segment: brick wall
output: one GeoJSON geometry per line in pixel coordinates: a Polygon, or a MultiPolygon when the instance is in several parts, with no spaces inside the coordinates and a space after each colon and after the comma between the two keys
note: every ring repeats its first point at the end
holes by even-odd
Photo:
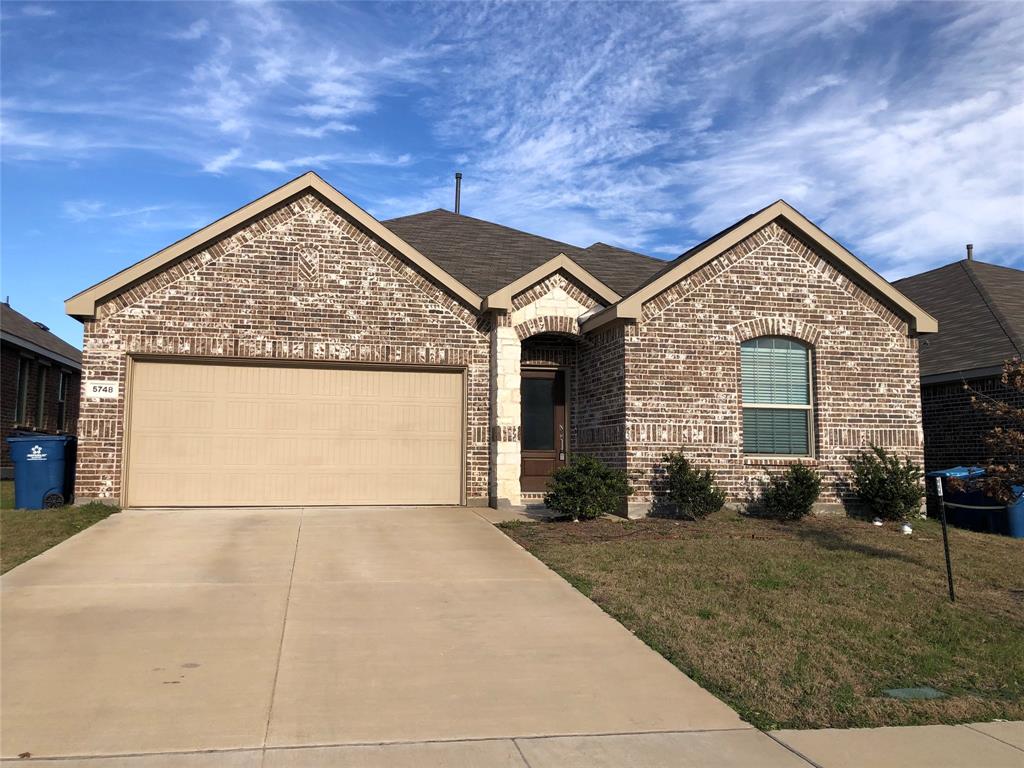
{"type": "Polygon", "coordinates": [[[81,381],[79,372],[62,366],[54,361],[47,362],[39,354],[23,352],[18,346],[5,342],[0,345],[0,447],[0,465],[7,476],[11,467],[9,448],[4,439],[16,431],[29,431],[47,434],[76,434],[77,427],[81,381]],[[25,417],[20,423],[16,423],[17,382],[19,361],[24,355],[29,361],[25,417]],[[58,431],[58,390],[61,370],[65,371],[67,377],[64,428],[58,431]],[[44,367],[46,371],[43,417],[41,423],[38,418],[40,372],[44,367]]]}
{"type": "Polygon", "coordinates": [[[124,437],[125,373],[129,353],[251,359],[333,361],[340,363],[419,364],[461,367],[467,370],[467,496],[472,500],[487,497],[488,449],[488,323],[313,194],[304,194],[98,306],[96,319],[85,323],[84,377],[121,382],[119,400],[87,400],[81,408],[78,497],[116,499],[120,496],[121,457],[124,437]]]}
{"type": "Polygon", "coordinates": [[[791,233],[774,222],[646,304],[637,329],[627,330],[625,340],[625,429],[629,471],[640,479],[636,501],[650,500],[650,484],[662,456],[671,449],[682,449],[700,465],[712,468],[733,500],[749,500],[766,473],[784,468],[785,461],[744,456],[742,446],[742,408],[739,349],[742,340],[763,335],[795,336],[812,346],[814,381],[815,457],[809,461],[823,477],[821,502],[828,505],[849,497],[847,457],[870,441],[922,461],[917,343],[908,337],[906,324],[849,280],[791,233]]]}
{"type": "Polygon", "coordinates": [[[924,435],[924,461],[927,472],[957,466],[983,465],[990,459],[1007,459],[1011,457],[992,456],[990,450],[985,444],[985,436],[999,423],[996,419],[975,409],[970,401],[974,392],[982,399],[989,398],[1007,403],[1017,408],[1024,408],[1024,394],[1003,384],[998,376],[986,378],[924,385],[921,392],[924,435]]]}

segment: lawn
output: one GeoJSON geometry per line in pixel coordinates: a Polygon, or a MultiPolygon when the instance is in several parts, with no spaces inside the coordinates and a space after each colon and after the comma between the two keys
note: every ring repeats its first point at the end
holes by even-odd
{"type": "Polygon", "coordinates": [[[109,505],[94,503],[78,507],[72,506],[40,510],[28,510],[14,509],[14,489],[12,481],[0,481],[0,573],[4,573],[119,510],[109,505]]]}
{"type": "Polygon", "coordinates": [[[847,727],[1024,719],[1024,541],[951,529],[951,542],[957,603],[948,601],[940,526],[932,521],[917,521],[912,536],[843,517],[815,517],[787,524],[743,517],[724,510],[702,522],[596,520],[588,523],[511,523],[502,529],[693,679],[734,707],[746,720],[761,728],[847,727]],[[884,697],[883,689],[931,686],[947,694],[947,698],[906,702],[884,697]]]}

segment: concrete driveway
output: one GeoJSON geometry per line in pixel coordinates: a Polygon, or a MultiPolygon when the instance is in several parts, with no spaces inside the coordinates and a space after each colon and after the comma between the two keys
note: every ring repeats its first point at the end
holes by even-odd
{"type": "Polygon", "coordinates": [[[280,510],[145,510],[117,514],[2,577],[2,757],[82,757],[81,764],[160,766],[465,765],[512,766],[624,765],[806,766],[790,751],[742,722],[735,713],[683,675],[472,510],[459,508],[317,509],[280,510]]]}

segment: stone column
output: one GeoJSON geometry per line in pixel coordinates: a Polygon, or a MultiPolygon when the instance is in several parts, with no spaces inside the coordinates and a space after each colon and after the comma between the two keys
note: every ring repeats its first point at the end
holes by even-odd
{"type": "Polygon", "coordinates": [[[521,502],[520,478],[521,474],[521,344],[506,312],[496,312],[493,317],[490,341],[490,471],[489,493],[491,506],[519,506],[521,502]]]}

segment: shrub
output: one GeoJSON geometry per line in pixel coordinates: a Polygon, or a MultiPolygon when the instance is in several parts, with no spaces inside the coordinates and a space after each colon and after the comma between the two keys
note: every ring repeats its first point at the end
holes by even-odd
{"type": "Polygon", "coordinates": [[[623,499],[633,492],[623,471],[608,467],[600,461],[590,456],[578,455],[571,458],[569,465],[558,469],[553,473],[543,500],[547,507],[565,517],[574,520],[597,518],[603,514],[612,514],[617,512],[623,499]]]}
{"type": "Polygon", "coordinates": [[[663,458],[665,472],[667,477],[666,498],[674,507],[674,511],[667,511],[668,516],[697,520],[721,509],[725,500],[725,493],[716,486],[713,473],[709,470],[696,470],[681,452],[671,452],[663,458]]]}
{"type": "Polygon", "coordinates": [[[854,475],[854,488],[860,500],[866,504],[874,515],[887,520],[905,520],[919,513],[923,491],[921,483],[922,469],[908,458],[901,462],[897,456],[871,444],[868,450],[859,452],[856,456],[848,460],[854,475]]]}
{"type": "Polygon", "coordinates": [[[783,474],[774,476],[763,486],[761,504],[764,516],[780,520],[795,520],[803,518],[810,513],[820,493],[820,479],[816,473],[803,464],[793,464],[783,474]]]}

